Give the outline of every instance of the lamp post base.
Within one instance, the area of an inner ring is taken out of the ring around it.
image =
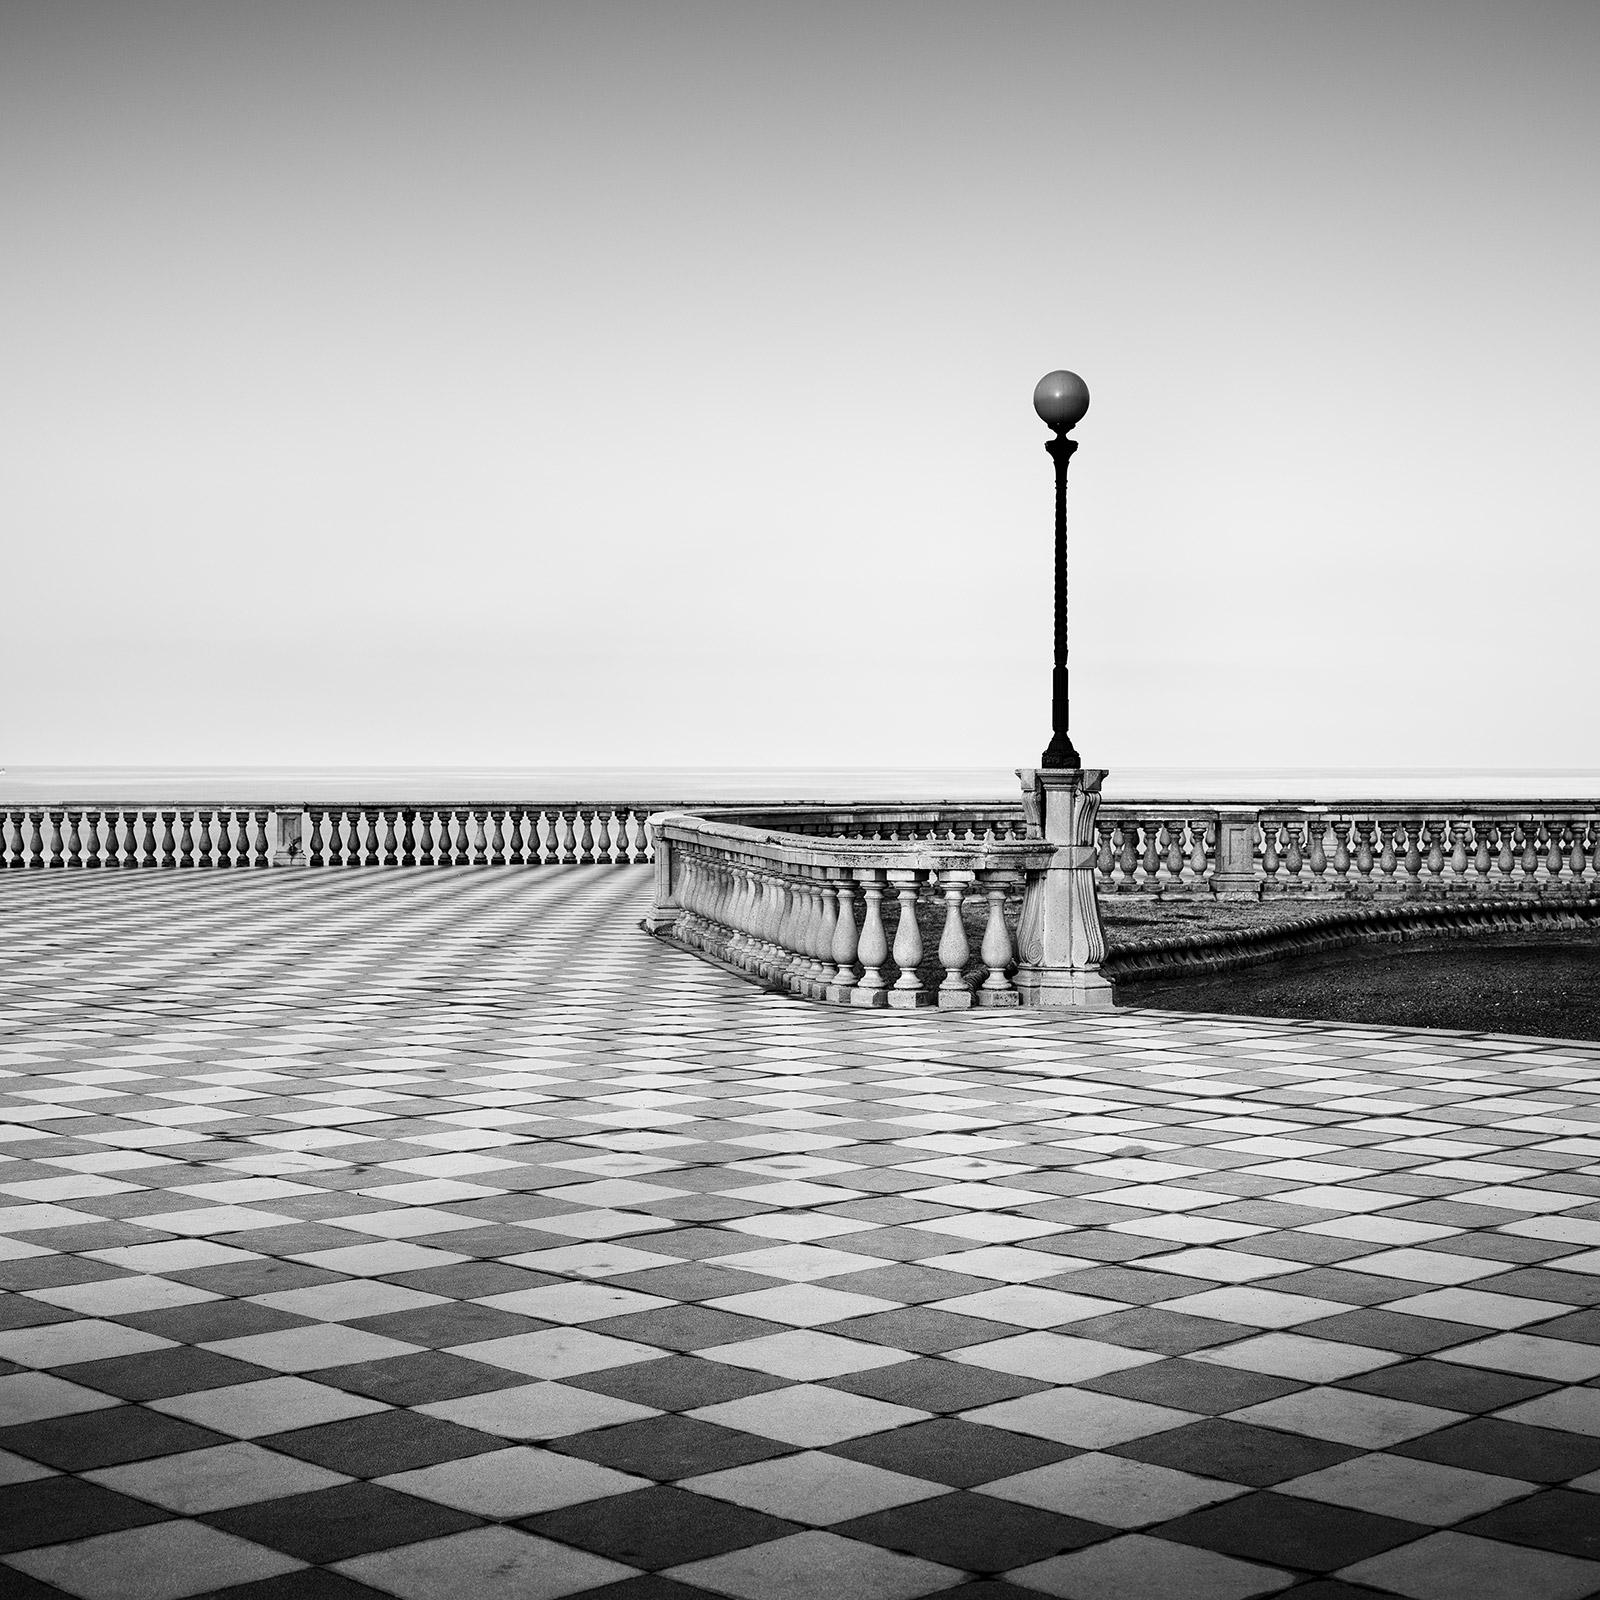
[[[1099,1010],[1113,1006],[1113,985],[1099,970],[1105,948],[1099,913],[1096,882],[1097,850],[1096,822],[1105,772],[1095,768],[1021,770],[1023,803],[1031,834],[1055,845],[1055,854],[1046,871],[1028,884],[1018,928],[1019,966],[1014,980],[1024,1005]]]

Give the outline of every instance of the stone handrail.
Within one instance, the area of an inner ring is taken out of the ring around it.
[[[1006,908],[1051,862],[1054,848],[1040,840],[897,841],[813,837],[734,822],[703,813],[673,812],[650,818],[656,846],[656,898],[647,926],[725,967],[802,997],[866,1007],[967,1009],[972,1006],[1015,1006],[1021,1000],[1012,973],[1016,941]],[[925,951],[917,914],[918,900],[942,901],[943,922],[937,948],[943,979],[931,988],[920,973]],[[981,971],[971,970],[971,945],[963,913],[969,895],[986,902],[986,920],[980,943]],[[885,924],[885,897],[892,904],[893,936]]]

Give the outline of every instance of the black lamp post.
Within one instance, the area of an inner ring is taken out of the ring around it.
[[[1055,575],[1054,664],[1052,682],[1052,738],[1040,761],[1043,769],[1080,769],[1081,759],[1069,736],[1068,649],[1068,593],[1066,523],[1066,492],[1068,463],[1078,444],[1066,435],[1088,411],[1090,394],[1084,381],[1071,371],[1059,370],[1047,374],[1037,385],[1032,398],[1036,412],[1055,435],[1045,446],[1055,465]]]

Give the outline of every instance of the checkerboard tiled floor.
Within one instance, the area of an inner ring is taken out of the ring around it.
[[[856,1015],[767,996],[638,933],[644,870],[12,875],[0,882],[0,1593],[139,1600],[609,1596],[609,1600],[1071,1596],[1134,1600],[1402,1595],[1424,1600],[1555,1600],[1600,1592],[1600,1046],[1134,1012],[1074,1020],[1022,1013]]]

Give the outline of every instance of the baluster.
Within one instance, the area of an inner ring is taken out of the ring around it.
[[[537,844],[536,829],[527,807],[520,806],[514,811],[513,836],[513,859],[519,864],[537,864]]]
[[[1382,844],[1378,864],[1382,877],[1380,888],[1386,892],[1392,892],[1396,889],[1395,876],[1399,863],[1396,847],[1397,838],[1403,842],[1403,831],[1398,823],[1391,819],[1386,822],[1380,820],[1379,827]]]
[[[1108,817],[1097,821],[1097,834],[1099,847],[1096,864],[1097,876],[1103,887],[1111,888],[1113,877],[1117,864],[1117,855],[1113,848],[1113,833],[1114,825]]]
[[[1451,888],[1463,887],[1469,859],[1467,847],[1469,824],[1465,821],[1452,821],[1440,826],[1447,827],[1451,848],[1448,865],[1451,878]]]
[[[652,859],[653,855],[644,816],[636,812],[631,815],[632,848],[631,858],[634,863],[643,863]]]
[[[215,863],[211,857],[211,823],[216,816],[215,811],[195,811],[195,867],[213,867]]]
[[[1576,825],[1575,842],[1577,851],[1575,871],[1590,877],[1600,871],[1600,830],[1591,822],[1581,819]]]
[[[1349,877],[1352,861],[1349,845],[1350,825],[1346,818],[1338,818],[1333,821],[1335,847],[1332,865],[1339,890],[1347,892],[1349,888]]]
[[[859,1006],[880,1007],[886,1004],[887,983],[881,968],[890,954],[882,918],[883,881],[881,875],[876,873],[862,880],[864,910],[857,954],[863,970],[851,993],[851,1004]]]
[[[382,864],[386,866],[394,866],[399,864],[398,841],[396,833],[396,811],[389,808],[383,808],[379,813],[383,826],[383,845]]]
[[[22,832],[19,822],[19,813],[8,811],[0,815],[0,863],[7,871],[23,866]]]
[[[1428,821],[1423,824],[1423,834],[1428,842],[1425,858],[1430,888],[1440,886],[1444,868],[1444,854],[1443,847],[1445,836],[1444,824]]]
[[[332,864],[332,855],[325,840],[324,827],[336,838],[334,818],[337,814],[328,809],[313,806],[308,809],[310,829],[307,845],[307,866],[312,867],[321,867]]]
[[[1141,861],[1143,872],[1141,887],[1148,891],[1160,891],[1159,875],[1162,859],[1162,852],[1159,842],[1160,822],[1155,819],[1143,820],[1140,825],[1143,833],[1143,851]]]
[[[82,866],[81,853],[82,847],[80,835],[80,816],[77,812],[67,811],[65,817],[67,827],[66,844],[66,860],[65,865],[69,868],[78,868]]]
[[[157,846],[155,831],[156,813],[150,812],[139,813],[138,821],[142,823],[143,833],[139,848],[138,864],[144,868],[154,868],[158,865]]]
[[[237,813],[229,808],[218,812],[218,832],[216,865],[221,869],[232,869],[236,864],[241,865],[245,864],[236,845],[234,835]]]
[[[415,848],[412,833],[412,825],[415,819],[415,811],[411,808],[401,808],[387,814],[390,834],[396,840],[389,853],[395,859],[389,860],[385,864],[396,864],[409,867],[416,864]]]
[[[967,887],[975,881],[975,873],[952,871],[939,874],[939,885],[945,904],[945,918],[937,955],[946,972],[937,992],[937,1002],[940,1009],[969,1009],[973,1003],[971,983],[965,971],[970,955],[970,948],[964,924],[963,911]],[[1178,870],[1181,874],[1180,854]]]
[[[1326,893],[1325,882],[1327,870],[1329,865],[1325,847],[1328,823],[1327,817],[1314,817],[1307,820],[1306,826],[1309,843],[1306,864],[1311,875],[1311,892],[1318,894]]]
[[[988,915],[980,949],[980,957],[988,971],[977,991],[977,1003],[983,1007],[1007,1007],[1020,1005],[1020,997],[1010,977],[1010,969],[1013,959],[1013,944],[1004,914],[1006,893],[1004,880],[993,874],[986,874],[983,889],[988,902]]]
[[[1120,890],[1133,890],[1140,857],[1137,846],[1138,823],[1130,818],[1124,818],[1119,824],[1119,839],[1120,843],[1119,864],[1122,879],[1116,887]]]
[[[813,968],[812,953],[814,938],[815,908],[809,880],[790,878],[787,883],[789,898],[783,941],[789,953],[786,981],[793,992],[809,995],[816,974]]]
[[[47,813],[32,813],[29,819],[30,827],[30,836],[28,865],[30,869],[44,869],[47,865],[45,851],[44,823],[48,820]]]
[[[830,955],[833,969],[826,991],[826,998],[834,1003],[848,1004],[856,981],[855,964],[859,934],[855,920],[853,886],[849,881],[840,881],[834,887],[836,911]]]
[[[1262,864],[1265,882],[1263,892],[1276,888],[1276,876],[1280,862],[1279,850],[1280,824],[1263,818],[1261,824],[1262,848]]]
[[[914,1008],[927,1003],[928,999],[918,969],[923,956],[923,946],[916,915],[918,873],[911,870],[891,870],[888,874],[889,882],[894,885],[899,907],[892,957],[900,972],[888,994],[888,1005],[897,1008]]]
[[[101,843],[100,830],[101,814],[97,811],[86,811],[83,815],[83,865],[86,869],[97,870],[101,868]]]
[[[574,813],[563,808],[559,815],[559,821],[561,829],[561,838],[559,859],[562,864],[573,864],[578,860],[577,851],[577,837],[574,826]]]
[[[1285,825],[1286,849],[1284,860],[1287,877],[1285,888],[1287,893],[1297,896],[1305,894],[1305,887],[1303,879],[1304,859],[1302,844],[1302,823],[1291,818]]]
[[[1538,841],[1538,825],[1530,820],[1518,824],[1518,831],[1522,846],[1521,857],[1521,866],[1524,877],[1524,887],[1530,889],[1534,888],[1540,863]]]
[[[1515,824],[1506,819],[1497,819],[1495,826],[1495,838],[1497,847],[1496,864],[1499,877],[1496,888],[1507,891],[1513,888],[1513,875],[1516,867],[1515,844]]]
[[[250,819],[254,827],[254,835],[252,855],[252,866],[259,868],[267,867],[270,863],[270,848],[267,830],[269,813],[263,809],[253,813]]]
[[[193,827],[194,815],[191,811],[178,810],[177,815],[179,826],[177,867],[182,868],[193,867],[194,847]]]
[[[1183,845],[1185,824],[1182,818],[1170,818],[1164,823],[1166,845],[1165,868],[1170,887],[1176,888],[1183,884],[1185,857]]]
[[[502,808],[494,808],[485,810],[487,842],[487,857],[489,865],[502,866],[506,864],[505,844],[502,829],[505,814]]]
[[[1492,823],[1486,819],[1479,818],[1472,821],[1473,852],[1472,861],[1476,888],[1487,885],[1491,867],[1490,841],[1493,830]]]
[[[1189,865],[1193,883],[1198,889],[1207,887],[1216,844],[1216,821],[1200,818],[1192,818],[1189,823],[1191,842]]]
[[[1420,893],[1420,876],[1423,858],[1420,846],[1424,835],[1424,825],[1420,819],[1406,819],[1404,823],[1406,847],[1404,856],[1405,892],[1409,895]]]
[[[164,869],[175,868],[180,864],[177,856],[178,848],[176,824],[179,816],[175,811],[165,810],[159,813],[161,826],[159,849],[159,866]]]
[[[1545,867],[1550,884],[1556,887],[1559,883],[1562,867],[1562,854],[1560,846],[1561,830],[1560,824],[1546,821],[1542,829],[1542,840],[1545,846]]]
[[[1371,887],[1374,859],[1373,842],[1377,827],[1376,822],[1358,818],[1353,824],[1357,840],[1356,859],[1355,863],[1360,889],[1364,891]]]
[[[470,815],[467,811],[453,809],[448,815],[446,836],[450,851],[450,863],[456,866],[468,865],[471,860],[471,851],[469,825]]]

